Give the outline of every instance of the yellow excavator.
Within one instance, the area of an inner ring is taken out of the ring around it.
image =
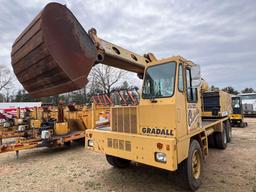
[[[110,127],[86,129],[86,143],[89,149],[104,153],[108,162],[114,167],[125,168],[133,161],[172,171],[179,169],[183,172],[183,180],[190,189],[195,190],[201,185],[202,177],[203,159],[208,155],[208,136],[213,135],[218,148],[225,149],[229,138],[228,115],[214,118],[202,118],[203,89],[201,83],[199,66],[180,56],[175,56],[159,60],[151,53],[140,55],[104,40],[98,37],[95,29],[90,29],[87,33],[72,13],[66,6],[56,3],[50,3],[44,8],[14,42],[12,49],[12,65],[17,78],[28,92],[35,97],[41,97],[58,94],[82,88],[88,82],[87,77],[92,67],[97,63],[101,63],[137,73],[139,78],[143,79],[142,93],[140,103],[134,106],[127,106],[111,107]]]
[[[247,122],[244,121],[244,117],[242,104],[242,100],[241,96],[237,95],[233,95],[235,96],[232,96],[232,113],[229,115],[231,126],[235,127],[239,127],[244,128],[248,125]]]

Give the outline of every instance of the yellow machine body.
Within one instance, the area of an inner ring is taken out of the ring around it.
[[[30,127],[33,128],[40,128],[41,126],[42,121],[38,119],[34,120],[32,119],[30,122]]]
[[[121,157],[127,159],[157,167],[173,171],[177,169],[177,144],[175,138],[155,137],[150,137],[143,135],[137,135],[125,133],[115,132],[104,132],[104,134],[100,131],[97,130],[93,131],[88,131],[87,134],[93,134],[93,139],[95,139],[95,143],[94,150],[100,152],[115,156]],[[168,161],[165,164],[156,162],[153,154],[157,151],[167,154]],[[164,146],[161,150],[157,148],[158,143],[160,143]]]
[[[241,114],[230,114],[229,117],[231,120],[242,120],[243,119],[243,115]]]
[[[247,124],[248,123],[244,122],[244,116],[243,112],[242,101],[241,96],[234,95],[233,97],[232,95],[232,112],[229,116],[230,120],[232,126],[236,126],[241,127],[243,128],[247,126]]]
[[[68,134],[70,131],[70,129],[67,122],[62,122],[60,123],[56,123],[54,128],[54,132],[56,136],[57,135],[59,136]]]
[[[195,90],[197,97],[195,101],[188,101],[187,92],[188,87],[186,77],[186,73],[195,65],[179,56],[175,56],[170,58],[157,61],[149,64],[145,70],[151,66],[159,65],[174,61],[176,66],[175,84],[173,94],[171,97],[151,99],[144,99],[142,98],[138,106],[115,107],[111,108],[111,124],[109,129],[90,129],[86,130],[86,138],[88,143],[93,141],[93,146],[89,146],[90,149],[110,155],[127,159],[157,167],[172,171],[176,170],[179,164],[188,157],[189,147],[191,138],[198,138],[203,147],[203,154],[208,155],[207,136],[215,131],[219,132],[223,130],[223,121],[227,121],[227,117],[215,120],[209,123],[202,121],[202,113],[201,108],[202,104],[201,97],[201,87],[197,87]],[[166,163],[157,162],[154,154],[158,152],[165,153],[167,159]],[[181,84],[183,85],[183,90],[179,89],[179,78],[182,78]]]

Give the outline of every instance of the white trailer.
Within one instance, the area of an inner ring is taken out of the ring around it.
[[[256,93],[247,93],[243,94],[240,94],[241,98],[242,98],[243,112],[246,115],[256,115]]]

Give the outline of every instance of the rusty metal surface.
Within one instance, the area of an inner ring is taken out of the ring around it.
[[[50,3],[44,8],[24,31],[20,35],[13,44],[11,56],[13,69],[18,79],[27,91],[34,97],[43,97],[76,90],[82,88],[87,82],[87,77],[96,59],[96,48],[91,39],[71,12],[63,5],[56,3]]]

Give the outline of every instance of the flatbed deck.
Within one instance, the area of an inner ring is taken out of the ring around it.
[[[216,124],[222,122],[220,121],[224,121],[228,119],[228,117],[220,119],[206,119],[202,120],[202,127],[206,129]]]
[[[0,145],[0,153],[3,153],[12,151],[16,151],[16,155],[18,155],[18,151],[23,150],[35,148],[44,147],[48,147],[59,146],[65,144],[66,142],[70,142],[76,140],[82,139],[84,138],[85,140],[85,131],[75,131],[68,134],[60,136],[54,136],[49,139],[46,139],[44,140],[40,138],[20,139],[15,140],[17,141],[5,143]]]
[[[202,128],[206,130],[206,134],[207,136],[211,135],[214,131],[214,126],[215,126],[220,123],[224,121],[228,120],[228,117],[223,117],[225,118],[215,119],[203,119],[202,122]]]

